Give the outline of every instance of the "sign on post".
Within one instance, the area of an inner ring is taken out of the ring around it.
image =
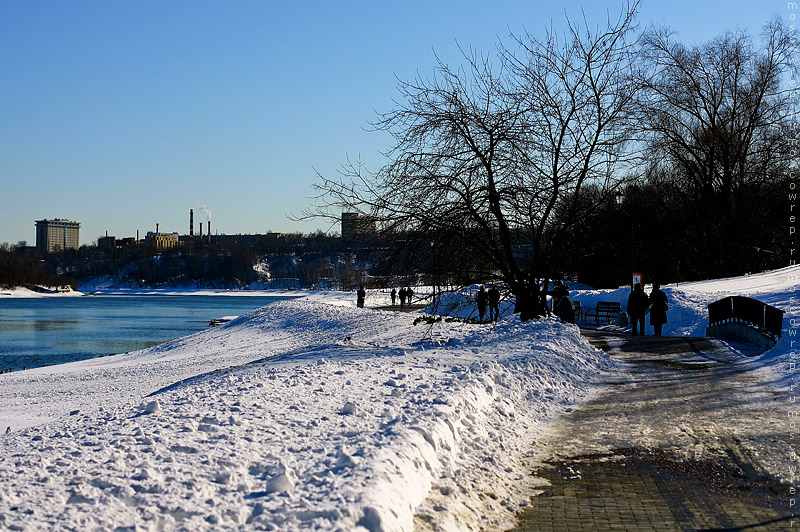
[[[632,285],[641,284],[643,285],[643,274],[634,272],[632,275]]]

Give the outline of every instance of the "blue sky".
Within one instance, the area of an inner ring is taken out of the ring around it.
[[[334,174],[349,154],[375,168],[390,140],[384,134],[365,131],[377,111],[391,110],[398,80],[432,72],[435,52],[451,65],[459,61],[458,45],[492,51],[497,39],[526,30],[538,36],[551,19],[559,27],[566,12],[575,17],[583,6],[590,21],[600,23],[608,9],[617,14],[621,2],[485,1],[248,1],[163,1],[3,0],[0,9],[0,242],[35,241],[34,220],[45,218],[66,218],[81,222],[81,243],[90,243],[107,232],[120,238],[155,229],[188,233],[188,209],[195,208],[195,223],[206,220],[197,210],[203,204],[212,212],[212,227],[221,233],[306,232],[330,227],[325,221],[295,222],[286,218],[308,206],[317,171]],[[756,33],[772,17],[788,18],[787,2],[772,0],[726,1],[643,1],[638,19],[640,24],[657,23],[672,26],[688,44],[704,41],[728,29],[741,28]]]

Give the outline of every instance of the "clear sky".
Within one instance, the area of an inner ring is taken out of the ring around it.
[[[526,30],[538,36],[551,21],[561,26],[565,11],[575,17],[583,6],[590,21],[602,22],[608,9],[617,14],[621,1],[567,2],[532,0],[387,1],[305,0],[169,1],[3,0],[0,4],[0,242],[35,241],[35,219],[64,218],[81,222],[81,243],[88,244],[107,233],[121,238],[156,229],[188,233],[188,208],[195,208],[195,227],[206,218],[197,210],[204,205],[212,212],[212,227],[221,233],[305,232],[330,228],[325,221],[293,222],[286,217],[308,206],[316,171],[334,174],[349,154],[375,168],[390,140],[384,134],[365,131],[376,112],[391,110],[398,80],[432,72],[435,52],[451,65],[459,61],[458,45],[492,51],[497,39]],[[743,28],[757,35],[765,21],[778,15],[788,21],[789,13],[785,0],[643,0],[638,20],[642,24],[668,24],[688,43],[702,42],[728,29]]]

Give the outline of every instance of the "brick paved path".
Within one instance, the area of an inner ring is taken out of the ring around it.
[[[556,422],[549,436],[535,445],[534,476],[547,481],[524,514],[516,531],[734,531],[800,530],[800,518],[792,519],[789,504],[789,468],[798,463],[798,456],[790,450],[787,418],[788,398],[763,381],[764,375],[741,363],[741,357],[725,344],[704,338],[634,338],[596,332],[584,332],[591,341],[624,362],[624,370],[609,384],[606,391]]]

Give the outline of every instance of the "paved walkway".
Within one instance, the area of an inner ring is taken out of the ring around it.
[[[559,420],[548,437],[535,445],[534,476],[545,481],[515,531],[749,531],[800,530],[800,517],[792,520],[789,502],[788,468],[798,465],[798,456],[789,449],[790,438],[786,413],[790,407],[786,396],[779,393],[760,374],[741,362],[742,358],[729,344],[705,338],[675,338],[633,337],[599,331],[583,331],[589,340],[623,362],[624,370],[607,384],[606,391]],[[775,472],[787,472],[783,479],[777,478]]]

